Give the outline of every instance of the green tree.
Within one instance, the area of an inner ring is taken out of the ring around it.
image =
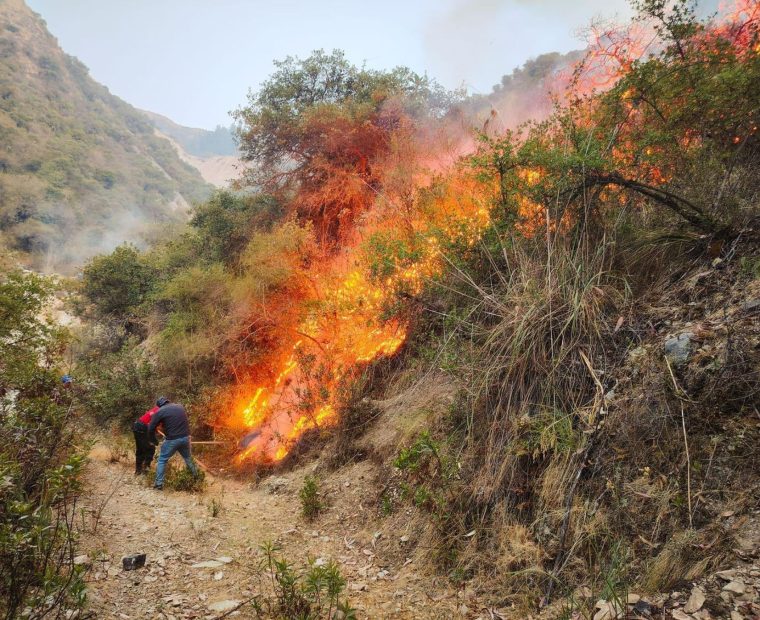
[[[13,272],[0,276],[0,617],[8,619],[19,617],[24,609],[31,609],[23,616],[30,618],[57,617],[57,611],[79,607],[84,603],[84,583],[81,569],[73,564],[76,542],[72,521],[80,489],[79,476],[84,463],[84,455],[75,453],[73,446],[71,394],[59,383],[61,354],[66,343],[66,332],[42,317],[52,292],[50,284],[41,277]]]
[[[367,111],[377,112],[387,100],[394,96],[404,96],[410,109],[419,112],[426,110],[438,113],[445,111],[450,103],[448,94],[429,78],[417,74],[407,68],[399,67],[389,71],[375,71],[354,66],[345,57],[343,51],[335,50],[330,54],[318,49],[305,59],[291,57],[275,62],[276,71],[256,92],[249,95],[248,105],[237,111],[241,152],[246,160],[255,163],[268,178],[275,172],[280,172],[293,161],[301,165],[316,155],[304,146],[304,114],[315,107],[326,106],[367,105]]]
[[[159,275],[141,253],[131,245],[126,244],[116,248],[111,254],[94,258],[83,270],[82,293],[99,318],[112,318],[126,323],[128,329],[135,326],[133,316],[136,310],[146,299],[155,286]]]
[[[198,254],[211,262],[218,261],[223,262],[228,266],[234,265],[257,224],[270,224],[279,212],[277,201],[268,197],[239,195],[228,191],[220,191],[209,200],[196,208],[190,221],[191,227],[198,233]]]

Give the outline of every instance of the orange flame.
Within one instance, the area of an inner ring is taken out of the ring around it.
[[[331,426],[337,423],[340,385],[363,364],[395,354],[407,339],[406,326],[397,319],[383,320],[383,314],[400,289],[413,296],[419,294],[427,282],[441,272],[444,263],[439,238],[474,245],[490,221],[490,213],[470,180],[464,180],[452,185],[430,205],[424,217],[412,223],[417,245],[414,261],[396,259],[391,274],[384,278],[376,278],[362,261],[366,247],[357,244],[319,273],[311,274],[316,294],[313,309],[298,327],[295,334],[298,338],[271,381],[265,381],[249,390],[249,396],[239,403],[235,417],[249,432],[250,442],[237,457],[239,462],[250,459],[266,462],[277,462],[285,458],[306,432]],[[387,222],[363,233],[382,232],[398,236],[398,228]]]
[[[356,224],[355,239],[342,253],[306,271],[311,290],[303,304],[305,315],[278,334],[285,343],[268,355],[273,364],[248,386],[235,408],[231,425],[248,429],[245,447],[238,456],[239,461],[279,462],[286,457],[306,432],[336,425],[341,404],[340,389],[364,364],[396,354],[406,341],[408,325],[401,319],[384,317],[388,307],[396,301],[399,290],[413,296],[420,294],[427,282],[441,273],[445,264],[444,247],[448,242],[474,246],[491,223],[490,189],[464,174],[454,174],[421,205],[417,203],[402,222],[392,200],[381,200],[366,210],[363,221]],[[578,97],[612,87],[638,61],[660,45],[651,26],[638,22],[624,29],[592,30],[590,61],[578,70],[570,96]],[[730,11],[724,10],[719,34],[755,53],[760,53],[757,32],[760,10],[757,0],[737,0]],[[387,275],[380,277],[365,262],[366,245],[360,240],[382,232],[414,249],[408,258],[394,258]],[[657,166],[658,152],[655,146],[636,159],[622,147],[612,152],[617,161],[636,169],[641,177],[654,184],[667,183],[669,173]],[[530,198],[527,191],[517,198],[518,230],[527,236],[547,227],[545,208]],[[539,185],[544,171],[526,168],[518,173],[519,182],[529,191]],[[622,96],[633,123],[637,116],[635,95],[631,90]],[[434,179],[430,165],[427,171],[412,175],[420,186]],[[699,135],[683,137],[683,146],[699,144]],[[567,75],[556,80],[563,89],[570,85]],[[549,231],[565,223],[550,223]],[[416,154],[422,160],[430,153]],[[382,201],[385,209],[376,206]]]

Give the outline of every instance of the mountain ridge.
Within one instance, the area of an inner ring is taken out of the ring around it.
[[[190,204],[204,200],[214,191],[197,169],[183,160],[169,140],[157,136],[148,116],[114,95],[107,88],[93,79],[85,65],[61,49],[56,38],[47,30],[44,20],[21,0],[0,1],[0,246],[16,254],[20,263],[45,271],[72,271],[85,259],[126,241],[144,245],[154,229],[184,220]]]

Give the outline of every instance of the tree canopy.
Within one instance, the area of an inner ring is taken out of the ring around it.
[[[305,59],[290,57],[275,63],[276,71],[257,92],[249,94],[248,105],[236,111],[241,152],[244,160],[253,164],[245,183],[285,197],[298,215],[315,223],[318,235],[323,241],[335,240],[373,200],[382,183],[381,161],[391,148],[391,135],[410,128],[419,120],[444,114],[456,98],[456,94],[449,93],[432,80],[403,67],[387,71],[372,70],[352,65],[341,51],[325,52],[320,50]]]

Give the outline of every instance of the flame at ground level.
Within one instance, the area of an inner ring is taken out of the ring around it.
[[[448,175],[446,185],[426,197],[430,200],[415,211],[414,221],[388,222],[367,226],[358,233],[367,236],[380,233],[410,249],[403,259],[396,255],[386,277],[378,276],[378,270],[363,261],[361,243],[348,248],[342,255],[306,274],[312,292],[301,302],[304,319],[282,320],[277,341],[286,343],[268,352],[268,362],[236,405],[231,426],[247,429],[246,444],[238,458],[280,462],[307,431],[336,424],[341,404],[340,390],[361,365],[397,352],[407,337],[407,327],[402,320],[385,316],[400,290],[416,296],[427,281],[441,273],[445,262],[442,247],[449,242],[474,246],[489,225],[494,189],[464,175]],[[577,76],[576,95],[603,90],[617,82],[635,62],[660,45],[651,28],[636,22],[626,30],[594,31],[589,62]],[[737,0],[721,12],[721,21],[707,30],[702,39],[708,44],[711,36],[720,36],[748,54],[760,52],[757,40],[757,23],[760,18],[760,4],[755,0]],[[517,230],[525,235],[561,230],[566,221],[552,222],[545,207],[530,197],[544,173],[537,169],[522,169],[517,175],[523,191],[516,201],[518,219]],[[640,177],[656,186],[668,181],[668,173],[655,165],[658,153],[655,147],[646,151],[644,161],[627,161],[627,148],[611,152],[616,161],[636,167]],[[632,124],[636,122],[637,110],[632,91],[622,96]],[[696,143],[697,136],[684,135],[684,143]]]
[[[236,408],[235,418],[248,432],[245,448],[238,456],[238,462],[250,459],[268,462],[282,461],[306,431],[335,425],[338,418],[341,388],[363,364],[395,354],[406,340],[406,326],[398,319],[384,316],[400,291],[412,296],[419,294],[427,282],[442,271],[441,239],[474,244],[490,221],[489,210],[483,205],[487,200],[482,189],[475,191],[475,181],[462,179],[439,197],[424,219],[412,223],[412,231],[386,224],[364,232],[365,236],[376,233],[395,240],[412,237],[414,247],[413,258],[396,259],[387,276],[380,276],[362,257],[363,248],[359,243],[308,278],[315,295],[308,303],[313,307],[291,335],[294,343],[289,349],[271,357],[281,360],[270,373],[271,378],[251,387]]]

